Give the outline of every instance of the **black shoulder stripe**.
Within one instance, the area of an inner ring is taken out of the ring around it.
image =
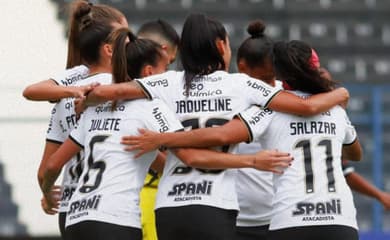
[[[77,145],[84,149],[84,146],[75,139],[70,135],[69,136],[70,141],[71,140]]]

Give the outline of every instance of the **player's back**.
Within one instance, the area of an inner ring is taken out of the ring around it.
[[[186,129],[192,129],[222,125],[232,119],[235,114],[247,108],[252,104],[265,105],[279,91],[270,86],[244,74],[233,74],[222,71],[216,71],[208,75],[195,77],[190,84],[186,84],[184,72],[170,71],[166,73],[139,80],[138,81],[150,98],[161,98],[177,115]],[[207,205],[227,209],[238,209],[234,178],[235,170],[213,170],[195,169],[187,166],[174,156],[170,155],[166,163],[163,176],[160,181],[156,208],[162,207],[190,205],[194,204]],[[233,151],[233,147],[225,146],[217,150]]]
[[[85,220],[102,220],[116,224],[136,227],[140,227],[139,212],[139,192],[151,163],[157,155],[157,151],[149,152],[138,159],[134,158],[135,152],[124,151],[124,145],[120,144],[121,138],[126,135],[137,135],[139,127],[162,132],[176,130],[182,127],[162,101],[135,100],[135,101],[118,102],[115,107],[109,102],[87,109],[80,120],[77,128],[69,136],[78,144],[84,147],[85,153],[84,169],[69,210],[67,225],[73,224]],[[80,208],[83,200],[91,203],[88,207]]]
[[[262,146],[267,149],[276,148],[281,151],[291,153],[294,158],[292,165],[285,170],[283,174],[274,176],[273,184],[276,190],[273,203],[274,213],[270,229],[276,229],[294,226],[317,225],[338,224],[351,226],[356,228],[355,211],[351,192],[345,181],[341,167],[341,154],[343,144],[350,144],[356,139],[356,133],[349,121],[344,109],[337,106],[328,111],[312,117],[303,117],[270,111],[266,117],[260,111],[257,118],[269,125],[262,136]],[[257,121],[254,117],[251,121]]]

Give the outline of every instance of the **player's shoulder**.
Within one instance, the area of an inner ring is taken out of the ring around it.
[[[105,84],[111,84],[112,82],[112,74],[110,73],[96,73],[98,74],[94,74],[88,75],[86,76],[76,83],[74,84],[77,86],[82,86],[94,83]]]
[[[332,114],[331,115],[337,118],[346,119],[348,119],[347,113],[345,109],[341,106],[339,105],[337,105],[333,107],[328,111]]]
[[[159,98],[155,98],[151,100],[145,99],[139,99],[128,101],[124,101],[123,104],[130,107],[134,110],[139,111],[147,111],[153,108],[158,107],[163,107],[163,108],[167,107],[166,103],[160,99]]]
[[[228,73],[224,72],[226,73],[221,75],[223,75],[227,78],[233,79],[236,80],[247,80],[252,78],[248,75],[244,73]]]
[[[57,83],[57,84],[67,86],[76,84],[77,82],[81,80],[86,76],[88,75],[89,69],[84,65],[80,65],[62,71],[51,78],[53,80]]]

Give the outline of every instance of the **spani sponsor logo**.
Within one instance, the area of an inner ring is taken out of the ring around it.
[[[329,201],[328,201],[312,203],[308,202],[301,202],[297,203],[296,208],[292,213],[293,216],[312,215],[340,215],[342,211],[341,204],[341,200],[339,199],[333,199]]]
[[[178,196],[199,195],[210,195],[212,190],[213,182],[204,180],[205,181],[195,183],[193,182],[189,182],[185,183],[175,184],[170,192],[168,192],[168,196]]]
[[[89,210],[96,210],[98,207],[100,202],[101,196],[102,195],[95,195],[91,197],[72,202],[69,209],[68,214],[73,214],[84,211]]]

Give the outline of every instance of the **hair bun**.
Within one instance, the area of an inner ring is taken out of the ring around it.
[[[266,27],[263,21],[259,20],[257,20],[250,23],[247,28],[247,32],[251,35],[252,38],[258,38],[264,36],[264,32]]]
[[[76,1],[73,7],[74,17],[74,18],[80,22],[82,22],[82,19],[86,17],[91,11],[93,6],[87,2],[85,1]]]

